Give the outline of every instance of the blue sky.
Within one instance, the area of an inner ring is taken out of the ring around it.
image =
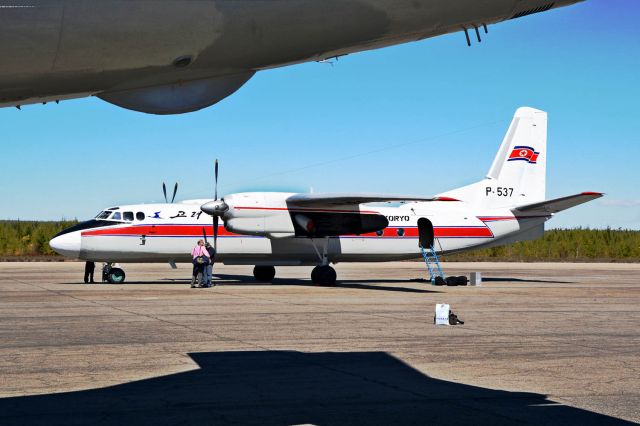
[[[221,194],[249,190],[332,191],[389,192],[431,195],[481,179],[488,169],[516,108],[525,105],[549,111],[547,197],[558,197],[586,190],[607,192],[607,197],[558,215],[549,223],[549,227],[605,226],[640,229],[640,148],[640,4],[635,0],[589,0],[581,4],[494,25],[482,43],[467,47],[462,33],[344,57],[335,65],[313,63],[260,72],[233,96],[211,108],[187,115],[158,117],[124,110],[93,98],[0,111],[3,153],[0,159],[0,219],[87,219],[109,205],[162,201],[161,183],[181,183],[177,199],[212,197],[213,188],[212,163],[216,157],[221,161]]]

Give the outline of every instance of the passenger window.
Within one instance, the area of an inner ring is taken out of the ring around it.
[[[397,234],[399,237],[403,237],[405,233],[405,230],[402,228],[398,228],[397,230]]]
[[[115,212],[111,218],[113,220],[121,220],[121,213],[119,212]]]
[[[383,235],[384,231],[382,230],[378,230],[377,232],[376,230],[376,235],[380,237],[381,236]]]
[[[124,220],[127,221],[133,221],[134,217],[134,216],[133,212],[124,212],[123,215]]]
[[[145,218],[145,214],[142,212],[137,212],[136,215],[136,219],[139,221],[143,221]]]

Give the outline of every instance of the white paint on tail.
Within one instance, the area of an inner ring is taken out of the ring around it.
[[[523,107],[517,110],[489,171],[484,179],[473,184],[440,194],[439,196],[451,197],[477,206],[494,208],[515,207],[545,200],[546,178],[547,130],[547,113],[533,108]]]

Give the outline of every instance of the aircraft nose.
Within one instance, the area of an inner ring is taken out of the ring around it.
[[[70,232],[54,237],[49,243],[50,247],[58,253],[64,256],[72,258],[78,258],[80,253],[81,239],[81,232]]]

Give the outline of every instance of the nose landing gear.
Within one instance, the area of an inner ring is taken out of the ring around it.
[[[108,282],[111,284],[122,284],[125,280],[126,275],[123,269],[117,267],[113,267],[111,263],[107,263],[103,266],[102,273],[102,282]]]

